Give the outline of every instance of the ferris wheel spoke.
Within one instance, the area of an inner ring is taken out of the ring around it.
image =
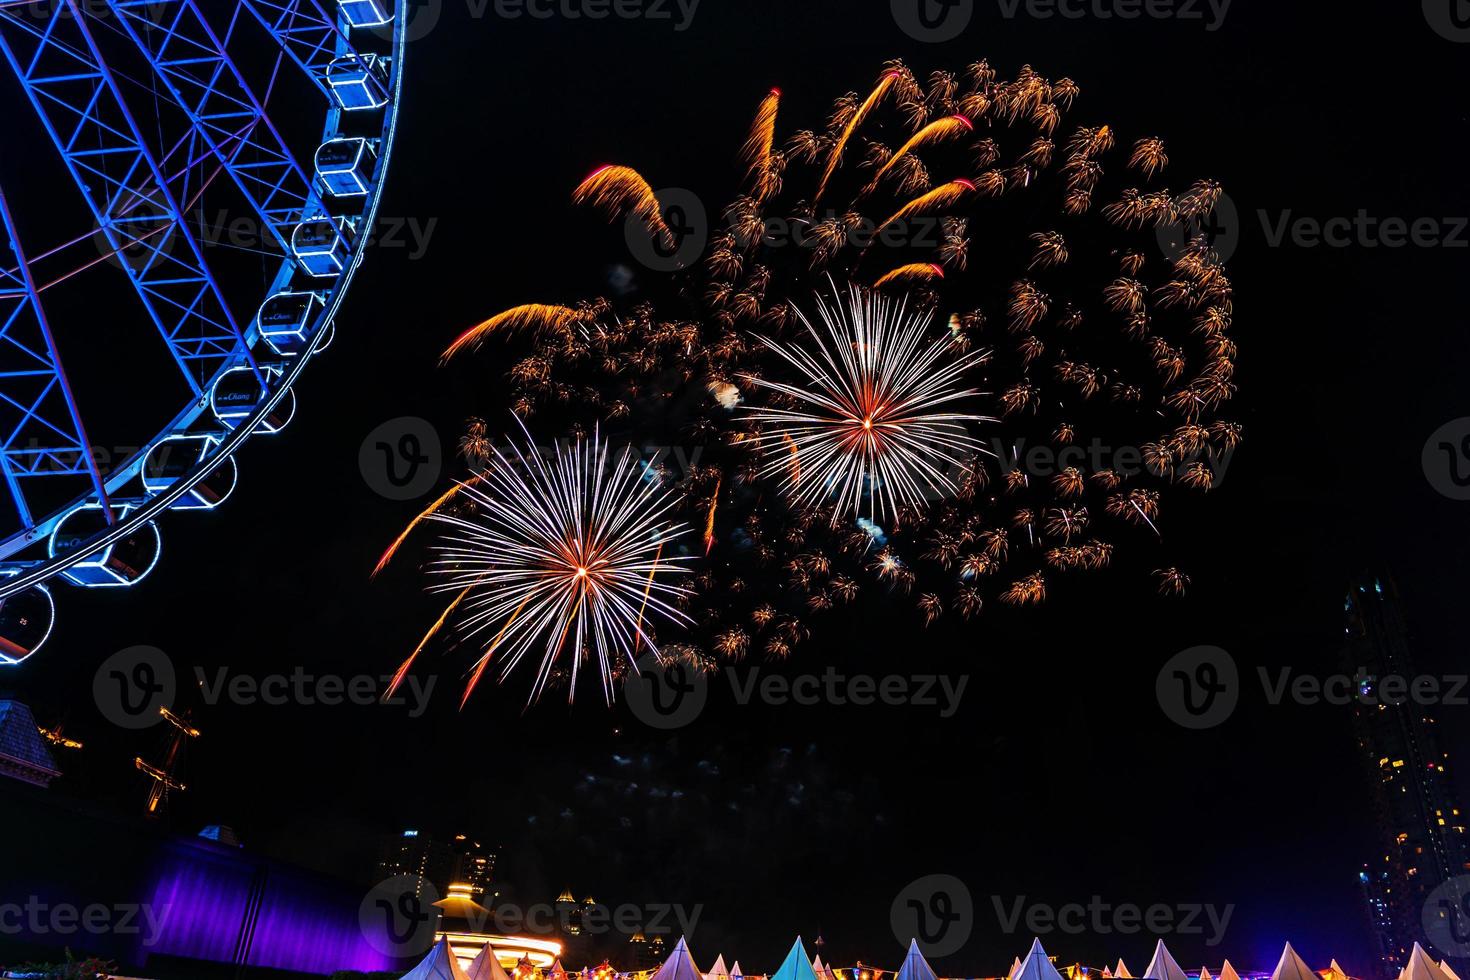
[[[0,193],[0,246],[6,246],[18,264],[15,273],[0,271],[0,396],[5,403],[0,410],[0,466],[24,528],[34,528],[34,520],[23,483],[35,476],[89,476],[98,500],[107,505],[107,493],[59,355],[2,188]],[[110,519],[111,508],[103,506]]]
[[[20,15],[0,9],[0,47],[73,177],[108,244],[116,253],[134,248],[144,261],[130,269],[129,278],[193,394],[202,396],[211,380],[234,363],[255,365],[242,332],[211,273],[198,243],[74,0],[53,4],[40,35]],[[36,39],[34,50],[24,59],[11,39],[18,30]],[[183,243],[183,255],[175,255],[171,246]]]
[[[263,106],[230,57],[223,43],[194,0],[108,0],[120,23],[168,89],[174,103],[185,111],[193,128],[238,187],[284,254],[290,255],[292,234],[299,225],[324,218],[328,214],[321,196],[295,160]],[[338,227],[328,225],[345,251],[347,243]]]

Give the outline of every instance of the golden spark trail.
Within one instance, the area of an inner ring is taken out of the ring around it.
[[[857,128],[864,120],[868,114],[900,77],[898,70],[890,70],[884,74],[877,86],[864,102],[854,113],[834,147],[813,198],[813,210],[824,192],[827,184],[839,163],[846,145]]]
[[[504,311],[470,328],[457,337],[441,355],[440,360],[441,366],[466,347],[477,348],[488,335],[503,328],[514,331],[530,327],[563,327],[580,316],[577,311],[564,306],[548,304],[525,304]]]
[[[609,221],[616,220],[626,209],[641,220],[648,231],[670,248],[673,244],[673,236],[662,215],[660,205],[650,185],[636,170],[625,166],[605,165],[584,179],[573,192],[573,202],[579,204],[590,204],[604,213]]]
[[[464,691],[460,704],[461,711],[478,683],[494,652],[500,643],[506,631],[514,621],[524,607],[529,597],[522,601],[497,634],[495,638],[480,659]],[[463,598],[464,592],[459,597]]]
[[[435,512],[445,503],[462,489],[479,481],[481,477],[477,475],[462,483],[457,483],[416,516],[384,552],[370,574],[370,578],[374,577],[389,563],[401,546],[417,525]]]
[[[721,473],[717,478],[716,488],[709,508],[705,531],[706,556],[712,549],[714,541],[714,525],[719,493],[721,488],[723,475]]]
[[[917,148],[954,136],[973,131],[974,127],[970,120],[963,116],[955,115],[934,121],[918,131],[894,153],[880,169],[869,184],[864,188],[859,197],[863,197],[877,189],[882,178],[898,161]]]
[[[416,658],[442,627],[449,617],[475,585],[471,584],[461,591],[447,607],[425,635],[410,655],[395,673],[384,695],[385,701],[394,694],[403,681]]]
[[[749,135],[741,151],[740,158],[745,165],[747,177],[753,177],[769,170],[774,135],[774,131],[781,93],[780,88],[773,88],[760,104]]]
[[[912,263],[897,267],[880,277],[874,284],[876,289],[894,283],[905,283],[915,281],[924,281],[944,278],[942,266],[932,263]]]

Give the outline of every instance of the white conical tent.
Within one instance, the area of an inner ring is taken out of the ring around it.
[[[702,974],[695,965],[685,940],[682,936],[668,958],[653,975],[652,980],[703,980]]]
[[[1033,945],[1013,975],[1012,980],[1061,980],[1061,975],[1052,964],[1049,958],[1038,939],[1033,939]]]
[[[1288,942],[1285,946],[1276,967],[1273,971],[1271,980],[1320,980],[1314,972],[1305,963]]]
[[[1120,957],[1112,975],[1116,980],[1133,980],[1133,976],[1122,959]]]
[[[896,980],[937,980],[937,976],[923,956],[917,945],[916,940],[912,939],[903,963],[898,972]]]
[[[1012,980],[1020,970],[1021,966],[1021,961],[1019,957],[1015,957],[1007,975],[1008,980]]]
[[[1227,958],[1222,967],[1221,972],[1217,980],[1240,980],[1238,974]]]
[[[1207,967],[1202,967],[1198,980],[1214,980]]]
[[[468,980],[510,980],[499,963],[497,955],[491,944],[486,943],[471,963],[466,973]]]
[[[737,959],[731,969],[730,974],[732,978],[744,976],[740,963]]]
[[[402,980],[466,980],[466,974],[460,967],[455,956],[446,940],[441,939],[421,962],[403,976]]]
[[[1102,971],[1101,976],[1104,980],[1112,980],[1113,975],[1111,969],[1105,966]]]
[[[716,959],[709,971],[705,974],[706,980],[726,980],[729,976],[729,972],[721,953]]]
[[[566,972],[559,958],[555,958],[546,975],[548,980],[566,980]]]
[[[1190,980],[1185,973],[1167,949],[1163,941],[1159,939],[1152,959],[1144,975],[1144,980]]]
[[[1425,952],[1420,945],[1416,942],[1413,947],[1407,964],[1403,972],[1404,980],[1448,980],[1445,974],[1438,966]]]
[[[812,968],[811,963],[804,950],[801,938],[798,936],[785,959],[776,972],[772,975],[771,980],[817,980]]]

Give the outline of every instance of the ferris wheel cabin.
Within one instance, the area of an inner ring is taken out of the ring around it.
[[[240,367],[224,372],[211,391],[210,400],[212,413],[227,428],[233,430],[252,415],[272,394],[271,390],[263,387],[250,367]],[[260,420],[255,429],[257,433],[272,434],[280,431],[290,422],[295,410],[295,399],[293,391],[287,390],[274,408]],[[268,377],[279,378],[279,369],[261,368]]]
[[[389,100],[387,74],[384,64],[374,53],[362,53],[335,59],[327,68],[326,83],[340,108],[349,112],[383,108]]]
[[[161,539],[156,525],[149,521],[134,528],[128,535],[91,553],[81,561],[61,571],[61,576],[75,585],[86,587],[124,587],[133,585],[145,578],[157,563],[161,550]],[[81,505],[63,516],[50,537],[48,545],[50,556],[54,558],[85,547],[92,538],[110,525],[101,504],[90,503]],[[114,519],[121,520],[132,508],[128,505],[113,505]]]
[[[50,591],[44,586],[35,586],[0,600],[0,666],[16,666],[41,647],[49,636],[55,621],[55,606]]]
[[[338,5],[340,12],[349,25],[358,28],[379,27],[392,21],[393,15],[380,0],[339,0]]]
[[[376,147],[367,139],[360,136],[330,140],[320,145],[315,155],[315,169],[319,184],[328,193],[337,197],[356,197],[366,195],[371,188],[377,161]]]
[[[145,489],[151,494],[162,493],[207,460],[219,441],[216,437],[207,435],[178,435],[166,438],[151,447],[145,459],[141,478]],[[220,505],[233,491],[239,476],[235,456],[227,456],[210,472],[191,486],[171,507],[181,510],[208,510]]]
[[[292,234],[292,250],[298,262],[307,274],[315,278],[327,278],[339,276],[346,267],[352,252],[354,233],[352,227],[345,219],[320,218],[303,222],[296,226]]]
[[[284,356],[295,356],[305,351],[310,345],[312,328],[325,305],[323,295],[315,292],[280,292],[268,298],[261,307],[257,317],[261,335],[276,352]]]

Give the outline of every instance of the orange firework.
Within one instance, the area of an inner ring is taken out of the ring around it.
[[[464,483],[457,483],[417,515],[404,529],[383,553],[371,572],[369,577],[375,577],[392,559],[401,546],[411,533],[421,522],[434,513],[460,491],[464,486],[472,485],[481,478],[477,475]]]
[[[741,151],[740,158],[746,168],[747,176],[754,178],[767,172],[770,168],[775,126],[781,93],[779,88],[773,88],[760,104],[749,135]]]
[[[723,473],[717,476],[715,489],[710,504],[707,517],[704,537],[707,556],[712,549],[714,542],[714,529],[716,512],[722,481]]]
[[[407,675],[417,657],[433,637],[437,634],[449,617],[474,586],[472,585],[459,592],[426,633],[412,652],[396,671],[384,694],[384,702],[392,697]]]
[[[890,69],[884,73],[876,87],[852,115],[833,148],[813,198],[813,206],[820,199],[825,190],[827,184],[839,163],[847,143],[857,128],[883,97],[900,80],[901,74],[897,69]]]
[[[975,184],[968,179],[960,178],[937,187],[913,199],[876,227],[870,241],[877,241],[884,230],[902,220],[932,211],[951,206],[958,202],[966,195],[975,191]]]
[[[630,212],[642,221],[648,231],[666,245],[672,245],[673,237],[662,215],[660,205],[649,183],[633,168],[615,165],[604,165],[581,182],[573,192],[573,201],[578,204],[588,204],[602,211],[611,222],[626,212]]]
[[[894,268],[879,278],[873,285],[878,288],[893,284],[902,285],[929,280],[942,279],[944,274],[941,266],[933,263],[911,263]]]
[[[974,127],[970,120],[963,116],[955,115],[934,121],[918,131],[894,153],[880,169],[869,184],[859,196],[864,196],[876,189],[884,175],[901,159],[915,149],[939,141],[973,131]]]
[[[503,626],[477,663],[462,695],[460,706],[462,710],[479,681],[506,632],[525,607],[525,599]],[[455,602],[456,606],[466,593],[462,592]]]
[[[548,304],[525,304],[504,311],[470,328],[457,337],[441,355],[441,365],[464,349],[478,347],[490,334],[503,329],[511,332],[529,328],[563,328],[578,318],[580,314],[576,310],[563,306]]]

